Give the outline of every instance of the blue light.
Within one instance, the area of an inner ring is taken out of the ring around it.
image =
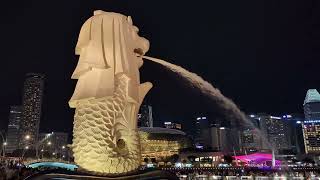
[[[201,145],[196,145],[196,148],[199,149],[203,149],[203,146]]]
[[[57,162],[37,162],[39,163],[34,163],[27,166],[31,168],[45,167],[60,168],[68,169],[69,170],[73,171],[78,168],[78,166],[73,164],[69,164]]]

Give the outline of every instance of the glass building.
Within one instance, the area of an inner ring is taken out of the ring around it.
[[[309,89],[307,92],[303,105],[304,107],[305,120],[302,125],[303,129],[304,142],[305,146],[305,151],[307,154],[310,153],[319,153],[320,151],[320,96],[319,92],[315,89]]]
[[[18,149],[19,141],[19,134],[20,124],[22,116],[22,106],[12,106],[10,107],[9,120],[7,132],[7,138],[6,153],[12,153],[14,150]]]
[[[195,131],[194,141],[195,141],[196,148],[203,149],[207,149],[211,147],[210,124],[210,122],[208,118],[204,116],[202,117],[198,117],[196,118]]]
[[[266,115],[264,116],[260,116],[260,127],[263,134],[267,139],[269,144],[265,144],[265,142],[263,145],[265,149],[270,149],[270,145],[277,153],[280,150],[290,149],[291,148],[290,143],[288,140],[288,133],[286,130],[286,124],[282,117]]]
[[[40,120],[41,116],[41,109],[42,101],[44,86],[44,75],[32,73],[27,73],[26,77],[24,84],[23,95],[22,103],[23,101],[22,120],[20,124],[20,136],[19,140],[20,140],[19,146],[21,149],[35,144],[38,138]]]

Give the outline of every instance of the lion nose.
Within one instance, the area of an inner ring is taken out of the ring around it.
[[[140,43],[141,45],[141,49],[143,50],[143,54],[144,54],[149,50],[150,44],[148,40],[144,38],[141,38],[139,45]]]

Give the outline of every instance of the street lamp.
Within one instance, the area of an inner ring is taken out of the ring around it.
[[[25,138],[27,140],[31,139],[30,138],[30,135],[26,135]]]
[[[6,144],[5,146],[6,141],[4,137],[4,132],[0,131],[0,135],[2,139],[3,144],[2,145],[2,152],[4,158],[5,156],[5,148]]]
[[[51,145],[52,143],[50,141],[46,144],[48,145]]]
[[[7,142],[4,142],[3,145],[3,156],[5,156],[6,146],[7,146]]]

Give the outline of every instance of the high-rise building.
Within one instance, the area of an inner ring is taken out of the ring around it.
[[[23,98],[22,100],[23,104],[22,119],[20,125],[20,136],[19,141],[20,139],[19,146],[21,148],[25,148],[23,147],[35,144],[38,138],[40,120],[41,116],[41,111],[42,99],[44,87],[44,75],[32,73],[28,73],[26,76],[25,83],[24,81]]]
[[[164,122],[164,127],[170,129],[177,129],[181,130],[182,129],[182,125],[180,123],[170,122]]]
[[[248,123],[239,128],[240,133],[240,137],[239,139],[240,143],[240,148],[242,152],[244,152],[257,151],[262,149],[262,138],[259,131],[260,131],[260,121],[261,119],[259,115],[252,114],[247,117],[248,121]]]
[[[305,121],[302,123],[304,140],[305,149],[305,153],[319,153],[320,151],[320,96],[319,92],[315,89],[309,89],[307,92],[304,102],[304,107]]]
[[[265,148],[270,148],[270,146],[277,152],[284,149],[289,149],[290,147],[290,142],[288,142],[288,133],[286,130],[286,125],[282,118],[282,117],[273,116],[267,115],[263,116],[260,116],[260,126],[262,133],[267,139],[269,143],[270,144],[266,146],[264,143]]]
[[[196,118],[195,131],[195,136],[194,138],[196,147],[199,148],[205,148],[203,149],[211,148],[210,124],[209,120],[208,118],[203,116],[204,117],[198,117]]]
[[[220,125],[218,124],[212,124],[210,128],[210,134],[211,146],[212,150],[216,151],[220,151],[221,150],[220,135]]]
[[[22,116],[22,106],[11,106],[10,109],[9,117],[9,121],[8,125],[6,141],[7,141],[6,149],[6,153],[11,153],[15,150],[18,149],[19,141],[19,129]]]
[[[138,115],[138,127],[153,127],[153,121],[152,110],[152,106],[146,105],[142,105],[140,108]]]
[[[297,154],[303,154],[305,150],[304,145],[304,141],[302,127],[302,123],[304,120],[304,119],[303,115],[299,114],[290,114],[286,115],[283,115],[282,118],[284,120],[285,124],[285,129],[287,136],[287,137],[289,144],[289,149],[292,153]]]

